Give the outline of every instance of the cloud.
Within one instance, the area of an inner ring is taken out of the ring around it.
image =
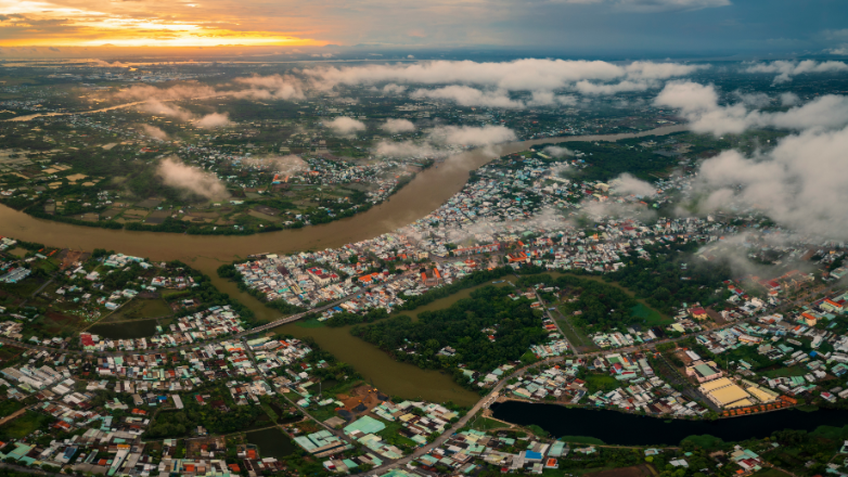
[[[146,124],[142,124],[141,127],[144,134],[153,138],[164,141],[169,139],[168,135],[161,129],[157,127],[150,125]]]
[[[187,165],[175,158],[165,158],[159,164],[157,168],[157,173],[162,179],[165,185],[185,190],[206,198],[212,200],[217,200],[230,197],[223,183],[213,174],[192,166]]]
[[[330,129],[335,133],[339,135],[346,136],[352,135],[366,130],[366,125],[363,123],[349,117],[341,116],[324,123],[324,126]]]
[[[758,108],[762,108],[771,105],[772,100],[766,93],[743,93],[737,90],[733,94],[747,106]]]
[[[796,105],[800,103],[800,99],[798,95],[791,92],[781,93],[780,97],[781,105],[784,106],[792,106]]]
[[[574,152],[567,148],[558,146],[551,145],[544,148],[543,152],[555,158],[560,158],[568,156],[573,156]]]
[[[382,83],[403,84],[456,85],[474,86],[496,91],[514,92],[519,91],[553,91],[569,87],[577,82],[585,80],[605,82],[621,79],[640,80],[658,80],[687,75],[708,65],[686,65],[675,63],[636,62],[623,66],[603,61],[544,59],[528,58],[505,62],[448,61],[444,60],[407,64],[312,68],[304,71],[317,89],[329,89],[341,85],[355,86]]]
[[[386,94],[395,95],[400,94],[406,91],[407,87],[399,85],[392,83],[385,85],[382,89],[383,93]]]
[[[271,155],[273,156],[247,158],[242,160],[246,164],[262,169],[270,170],[285,175],[291,175],[308,169],[309,165],[303,159],[296,155],[283,155],[285,156]]]
[[[148,85],[135,85],[117,92],[113,96],[117,99],[135,101],[171,101],[182,100],[215,96],[219,94],[213,87],[193,81],[189,81],[178,85],[166,88],[159,88]]]
[[[515,140],[516,138],[514,131],[503,126],[486,126],[482,127],[460,126],[445,126],[432,129],[429,133],[429,139],[436,144],[472,146],[487,146]]]
[[[647,90],[651,85],[647,82],[639,82],[627,80],[618,83],[608,84],[599,84],[585,81],[580,81],[575,84],[575,89],[579,92],[586,95],[613,95],[622,92],[634,92]]]
[[[626,202],[602,202],[586,199],[581,204],[581,212],[597,221],[610,217],[629,219],[635,219],[641,222],[651,222],[657,217],[657,213],[653,210],[642,204]]]
[[[452,85],[436,89],[419,89],[410,94],[410,98],[418,100],[425,99],[448,100],[453,101],[462,106],[475,106],[490,107],[508,109],[523,109],[525,106],[523,102],[511,100],[506,90],[484,91],[467,86],[459,85]]]
[[[708,8],[720,7],[732,5],[730,0],[562,0],[562,3],[577,4],[609,4],[614,10],[643,13],[650,13],[672,11],[677,11],[698,10]]]
[[[302,81],[293,76],[287,75],[272,75],[268,76],[256,76],[245,78],[238,78],[234,81],[238,84],[250,86],[249,90],[238,91],[231,94],[234,96],[247,98],[251,99],[302,100],[306,98]]]
[[[155,99],[141,104],[138,109],[155,115],[172,117],[181,121],[191,121],[195,116],[190,112],[175,105],[167,104]]]
[[[769,152],[748,157],[735,150],[726,151],[702,163],[695,189],[702,198],[699,209],[705,213],[715,209],[733,207],[749,207],[759,210],[777,222],[792,228],[800,233],[818,234],[841,240],[848,239],[848,222],[838,219],[845,214],[844,204],[848,203],[848,162],[844,158],[844,152],[848,146],[848,128],[832,131],[807,131],[784,138]]]
[[[703,133],[707,132],[717,135],[730,133],[737,134],[754,127],[773,127],[797,130],[815,128],[834,129],[848,124],[848,97],[833,95],[822,96],[803,105],[794,107],[784,112],[765,113],[755,110],[751,110],[742,102],[726,106],[718,105],[719,96],[713,85],[707,86],[691,82],[674,82],[666,85],[654,100],[655,105],[662,107],[669,107],[679,110],[693,131]]]
[[[635,177],[628,173],[624,173],[610,183],[614,188],[616,192],[623,195],[652,196],[656,194],[656,187],[649,183]]]
[[[199,128],[206,129],[211,129],[233,125],[229,120],[227,113],[212,113],[202,117],[194,122],[194,125]]]
[[[744,71],[750,73],[780,73],[773,79],[773,84],[778,84],[792,81],[793,77],[800,74],[813,73],[820,73],[841,72],[848,71],[848,64],[838,61],[831,61],[817,62],[813,60],[795,61],[789,61],[779,60],[768,63],[760,63],[749,66]]]
[[[379,156],[392,157],[442,157],[447,155],[447,151],[440,151],[436,149],[431,145],[426,143],[422,144],[417,144],[411,141],[403,141],[399,142],[391,141],[380,141],[374,149],[375,154]]]
[[[404,119],[388,119],[380,128],[389,133],[394,134],[398,133],[411,132],[416,130],[415,125],[411,121]]]

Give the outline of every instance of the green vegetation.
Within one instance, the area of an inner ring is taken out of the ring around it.
[[[722,439],[708,434],[702,435],[694,435],[687,437],[681,442],[681,446],[685,446],[688,443],[700,448],[708,450],[713,450],[723,448],[726,444]]]
[[[611,376],[602,374],[588,374],[583,378],[586,382],[587,391],[591,394],[599,391],[610,392],[620,387],[621,383]]]
[[[637,296],[646,300],[647,304],[665,314],[670,314],[682,303],[693,303],[698,302],[705,306],[721,302],[728,297],[730,292],[726,290],[721,293],[714,292],[723,282],[731,277],[729,264],[723,262],[719,263],[706,262],[699,260],[691,260],[691,256],[684,253],[695,245],[682,246],[679,252],[664,253],[658,249],[650,249],[651,260],[634,260],[630,265],[608,274],[603,278],[608,281],[614,281],[635,292]],[[682,263],[688,263],[686,270],[681,267]]]
[[[7,441],[14,439],[21,439],[29,435],[36,430],[41,429],[46,429],[47,424],[53,421],[52,417],[32,411],[28,411],[22,415],[0,427],[0,440]]]
[[[24,407],[24,405],[19,401],[18,401],[7,397],[0,401],[0,418],[8,416]]]
[[[455,365],[462,363],[472,370],[486,373],[501,365],[519,360],[531,345],[541,343],[548,337],[541,326],[541,319],[530,307],[530,302],[525,297],[515,301],[509,297],[512,292],[511,288],[487,286],[474,291],[468,299],[460,300],[447,309],[421,313],[416,323],[405,315],[382,320],[367,326],[353,327],[352,333],[390,353],[398,360],[413,363],[424,369],[449,369],[457,381],[464,384],[469,381]],[[450,346],[456,350],[456,355],[449,357],[435,355],[446,346]],[[492,342],[483,329],[493,329],[495,338]]]
[[[586,436],[561,436],[558,440],[574,444],[595,445],[604,445],[605,443],[601,440],[597,438]]]

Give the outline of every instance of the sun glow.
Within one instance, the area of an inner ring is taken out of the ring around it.
[[[324,46],[327,42],[272,31],[241,29],[241,25],[224,25],[205,19],[199,15],[132,13],[112,13],[101,11],[95,8],[85,9],[46,2],[25,0],[21,1],[0,0],[0,46],[12,47],[29,46],[43,46],[94,47],[108,45],[123,47],[204,47],[227,46]],[[199,4],[181,4],[182,8],[196,12]]]

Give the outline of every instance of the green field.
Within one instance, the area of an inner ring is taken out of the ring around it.
[[[769,378],[784,377],[802,376],[807,373],[804,369],[797,365],[786,368],[781,367],[781,368],[776,369],[763,372],[761,374]]]
[[[591,374],[586,377],[586,386],[589,393],[591,394],[601,390],[608,392],[620,387],[621,383],[611,376],[605,375]]]
[[[645,320],[644,324],[646,327],[663,326],[672,324],[674,320],[664,316],[657,311],[640,302],[639,304],[632,308],[632,315]]]
[[[790,477],[790,474],[777,469],[772,468],[768,468],[761,471],[757,473],[752,475],[752,477]]]
[[[564,442],[576,444],[595,445],[604,445],[605,443],[601,440],[597,438],[586,436],[564,436],[557,439]]]
[[[133,320],[149,318],[156,318],[171,315],[173,312],[168,304],[163,299],[134,299],[123,306],[110,316],[103,322],[112,322]]]
[[[31,411],[27,411],[26,413],[1,427],[0,428],[0,440],[22,439],[34,431],[42,427],[53,419],[48,416]]]

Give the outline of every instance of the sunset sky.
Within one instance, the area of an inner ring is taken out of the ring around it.
[[[645,51],[660,52],[752,52],[763,51],[802,54],[845,54],[848,50],[848,2],[841,0],[631,0],[432,0],[363,0],[353,1],[331,0],[122,0],[0,0],[0,47],[12,48],[28,46],[46,47],[155,46],[210,47],[218,45],[268,45],[302,47],[326,45],[392,47],[438,47],[511,46],[579,52],[606,51],[633,52]]]

